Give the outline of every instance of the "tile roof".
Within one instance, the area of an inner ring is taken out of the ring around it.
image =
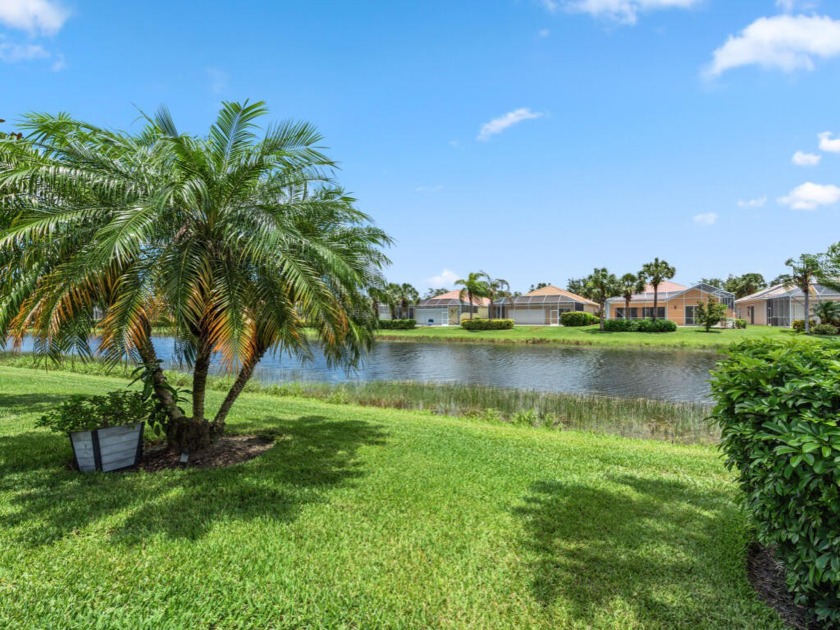
[[[429,306],[456,305],[459,303],[465,306],[471,304],[466,298],[466,293],[463,300],[460,296],[461,291],[457,289],[447,292],[436,297],[422,300],[418,303],[418,307]],[[487,298],[479,298],[473,297],[472,306],[488,306],[491,301]]]

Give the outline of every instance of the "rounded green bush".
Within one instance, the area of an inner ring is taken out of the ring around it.
[[[416,326],[416,321],[413,319],[397,319],[393,320],[378,320],[378,328],[382,330],[405,330],[414,329]]]
[[[574,327],[593,325],[599,322],[599,318],[590,313],[582,311],[569,311],[561,314],[560,321],[563,326]]]
[[[483,330],[501,330],[512,329],[514,325],[514,321],[511,319],[494,319],[474,318],[472,319],[467,319],[462,321],[461,326],[466,330],[472,331]]]
[[[840,330],[836,326],[829,324],[825,323],[821,323],[813,327],[810,332],[815,335],[837,335]]]
[[[721,428],[721,448],[726,456],[726,466],[737,471],[746,509],[756,525],[758,538],[762,544],[773,546],[786,569],[788,585],[797,603],[808,607],[824,627],[840,627],[840,346],[815,343],[804,338],[780,341],[752,340],[731,347],[728,356],[712,374],[712,391],[716,402],[711,420]]]

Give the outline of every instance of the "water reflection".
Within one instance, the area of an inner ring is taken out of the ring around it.
[[[626,350],[550,346],[443,344],[393,342],[378,342],[359,369],[349,373],[340,368],[329,368],[323,355],[317,351],[311,361],[305,362],[283,355],[265,358],[255,372],[255,378],[265,384],[295,381],[344,382],[348,381],[407,380],[426,382],[480,384],[547,391],[647,398],[674,401],[705,402],[709,400],[708,373],[719,358],[717,354],[701,352]],[[155,347],[168,368],[177,367],[174,339],[168,337],[155,337]],[[213,369],[220,372],[221,366],[215,361]],[[25,343],[24,351],[31,350],[31,343]]]

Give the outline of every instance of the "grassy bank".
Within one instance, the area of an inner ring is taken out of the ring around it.
[[[465,416],[483,420],[559,430],[572,429],[615,434],[629,437],[655,439],[687,443],[713,443],[717,441],[718,432],[705,421],[710,411],[710,405],[695,403],[675,403],[645,399],[630,399],[592,395],[565,394],[477,385],[443,384],[408,382],[371,382],[336,384],[298,382],[266,386],[252,380],[245,390],[277,397],[302,397],[336,403],[397,409],[411,409],[455,416]],[[67,361],[59,366],[47,364],[31,356],[0,355],[0,366],[33,369],[38,367],[79,374],[102,375],[129,378],[133,369],[125,366],[110,369],[97,362]],[[232,383],[232,377],[211,377],[209,383],[211,390],[227,392]],[[190,389],[191,375],[169,372],[169,379],[176,387]]]
[[[439,326],[435,327],[419,327],[413,330],[391,330],[378,332],[378,338],[383,340],[437,342],[510,343],[548,343],[569,345],[626,348],[670,349],[677,348],[705,350],[723,349],[736,342],[747,339],[780,337],[794,334],[791,330],[764,326],[751,326],[744,329],[713,330],[707,334],[703,329],[693,327],[682,327],[672,333],[659,333],[601,332],[597,326],[579,327],[545,326],[519,326],[509,330],[487,331],[467,331],[458,326]]]
[[[734,488],[714,448],[524,428],[435,415],[247,393],[233,410],[231,431],[273,434],[277,444],[258,459],[226,469],[79,476],[64,466],[72,454],[65,438],[33,427],[36,417],[71,393],[104,391],[125,385],[121,379],[0,367],[0,627],[155,627],[650,628],[782,628],[777,616],[758,601],[745,577],[744,548],[752,536],[735,502]],[[211,391],[209,403],[217,406],[222,395]]]

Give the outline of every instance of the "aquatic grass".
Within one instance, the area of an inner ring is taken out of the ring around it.
[[[448,384],[394,381],[353,382],[337,384],[299,381],[279,384],[263,384],[253,379],[246,387],[246,392],[266,394],[272,396],[309,398],[336,404],[353,404],[372,407],[425,411],[440,415],[463,416],[493,422],[502,422],[560,430],[572,429],[683,443],[715,443],[718,439],[718,430],[704,420],[710,415],[711,406],[703,403],[672,402],[638,398],[623,398],[598,395],[570,394],[470,384]],[[60,364],[45,364],[33,355],[0,355],[0,365],[8,367],[54,369],[80,374],[110,376],[129,378],[133,366],[120,365],[112,368],[95,361],[66,360]],[[232,383],[232,376],[213,376],[208,380],[208,390],[227,392]],[[189,390],[192,378],[188,374],[169,371],[169,380],[176,387]]]

